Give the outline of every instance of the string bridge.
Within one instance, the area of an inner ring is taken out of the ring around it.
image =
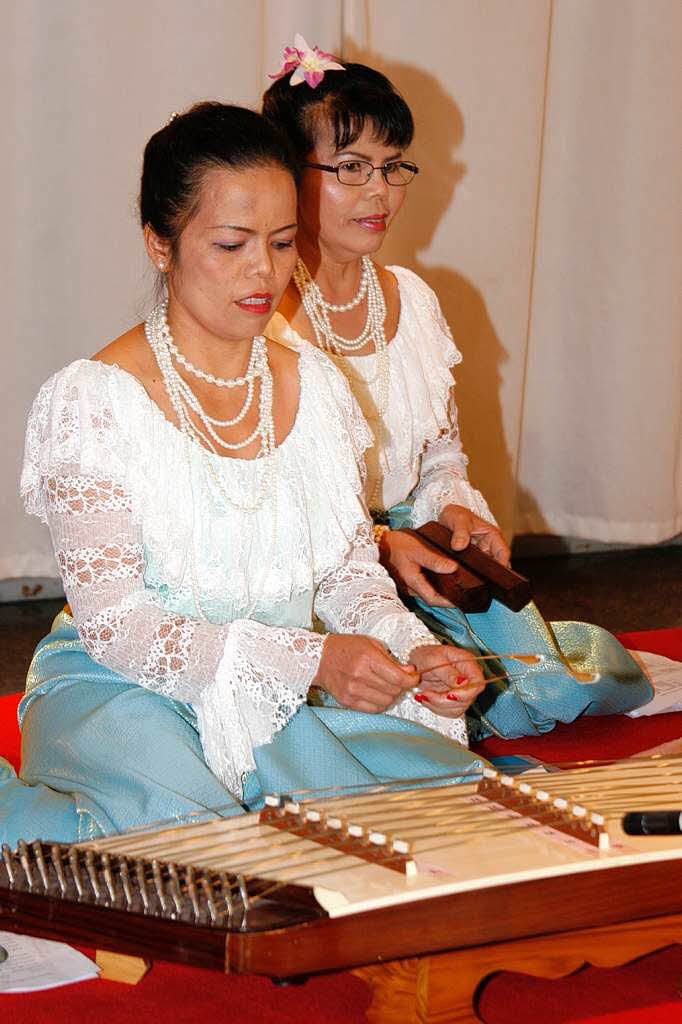
[[[390,834],[371,827],[352,817],[339,816],[338,812],[330,813],[312,806],[275,795],[268,795],[265,801],[265,807],[260,813],[260,822],[269,826],[366,861],[409,876],[416,874],[415,862],[410,855],[410,843]]]
[[[478,793],[487,799],[534,820],[543,825],[595,846],[601,851],[609,850],[609,836],[604,816],[598,812],[564,797],[553,795],[540,786],[533,785],[523,776],[514,777],[486,768],[478,787]]]

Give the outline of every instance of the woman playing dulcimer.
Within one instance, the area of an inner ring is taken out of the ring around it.
[[[465,774],[481,765],[459,742],[462,713],[483,687],[481,669],[469,652],[442,646],[400,600],[378,557],[363,496],[364,451],[372,439],[341,373],[311,345],[298,354],[262,336],[296,262],[296,164],[286,144],[261,116],[236,107],[206,102],[174,118],[147,143],[139,202],[147,254],[164,279],[166,297],[146,320],[88,359],[79,359],[51,377],[41,389],[30,414],[21,487],[27,509],[48,523],[69,604],[35,652],[19,714],[23,725],[22,778],[0,759],[0,841],[14,845],[18,838],[71,841],[214,808],[233,814],[259,805],[265,792],[369,783],[384,779]],[[311,683],[335,700],[336,707],[313,709],[304,703]],[[314,612],[330,631],[326,638],[311,629]],[[413,699],[414,692],[429,699],[429,710]]]
[[[438,520],[450,530],[454,553],[472,542],[506,565],[510,552],[482,495],[470,485],[458,430],[451,369],[461,360],[434,293],[419,277],[404,267],[381,267],[372,261],[420,169],[405,155],[413,136],[413,119],[407,104],[384,75],[362,64],[340,62],[297,37],[294,47],[286,47],[284,66],[264,96],[263,113],[292,140],[303,166],[299,194],[299,261],[267,334],[301,351],[310,343],[326,351],[345,375],[373,431],[375,443],[368,456],[367,499],[379,524],[381,561],[436,633],[484,657],[491,683],[469,711],[469,727],[474,736],[498,734],[511,737],[545,731],[559,721],[572,721],[580,714],[607,714],[625,711],[649,701],[653,690],[634,661],[615,638],[598,627],[576,622],[546,624],[532,603],[516,614],[494,600],[488,612],[465,615],[437,593],[422,571],[450,572],[456,565],[399,528]]]

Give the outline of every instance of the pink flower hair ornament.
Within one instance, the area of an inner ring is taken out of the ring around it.
[[[294,70],[289,83],[292,87],[298,85],[304,81],[312,88],[317,87],[323,79],[325,71],[336,70],[344,71],[346,69],[334,60],[334,56],[321,50],[316,46],[311,48],[300,34],[295,34],[294,47],[284,46],[283,63],[281,68],[276,74],[267,76],[276,81]]]

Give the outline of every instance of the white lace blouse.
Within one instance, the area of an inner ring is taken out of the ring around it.
[[[495,520],[484,498],[467,480],[468,460],[462,449],[454,400],[452,367],[461,361],[461,355],[455,345],[435,294],[423,280],[406,268],[392,265],[389,269],[397,278],[400,296],[400,315],[396,334],[389,344],[389,395],[381,437],[378,429],[376,367],[376,356],[331,357],[346,377],[375,436],[375,443],[367,455],[366,493],[374,510],[384,510],[399,502],[411,500],[413,527],[438,518],[444,507],[450,503],[464,506],[491,523]],[[298,350],[308,344],[279,313],[268,324],[267,335]]]
[[[256,512],[246,513],[241,506],[253,506],[267,461],[220,458],[186,441],[130,373],[98,362],[79,360],[52,376],[39,392],[29,418],[21,488],[27,510],[48,523],[68,600],[83,644],[94,660],[161,694],[191,703],[196,709],[207,763],[232,792],[239,793],[244,775],[254,767],[252,748],[269,741],[296,711],[318,669],[324,638],[311,630],[313,611],[331,632],[366,634],[383,641],[398,658],[433,638],[425,627],[403,608],[391,581],[378,562],[363,495],[363,452],[372,440],[350,391],[330,361],[308,345],[299,357],[300,405],[292,431],[271,456],[275,463],[271,491]],[[390,712],[422,723],[464,740],[462,722],[438,717],[406,695]]]

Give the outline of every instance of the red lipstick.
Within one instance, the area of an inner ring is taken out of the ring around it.
[[[241,300],[237,300],[236,303],[240,308],[247,312],[259,315],[267,314],[271,311],[272,301],[272,295],[268,293],[254,293]]]
[[[365,217],[355,219],[357,223],[371,231],[382,232],[386,230],[386,224],[387,214],[380,215],[369,215]]]

